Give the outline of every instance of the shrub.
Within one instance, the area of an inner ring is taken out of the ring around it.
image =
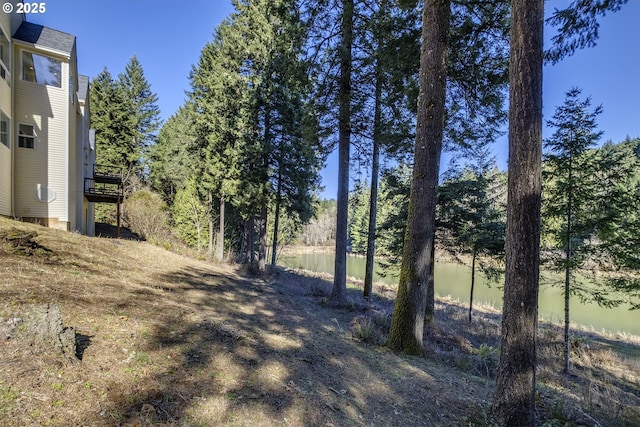
[[[355,317],[350,324],[350,330],[353,337],[365,343],[375,345],[381,344],[384,342],[385,336],[379,328],[375,321],[371,317],[359,315]]]
[[[144,239],[156,243],[163,244],[171,240],[171,229],[169,225],[169,216],[166,205],[161,196],[149,190],[144,189],[138,191],[127,198],[124,204],[124,219],[128,224],[130,229]]]
[[[485,373],[487,377],[494,377],[496,369],[498,364],[499,354],[498,349],[484,343],[480,345],[480,347],[474,350],[475,358],[476,362],[475,367],[476,371],[481,375],[485,375]]]
[[[172,212],[177,234],[190,246],[196,248],[199,253],[207,241],[207,230],[209,218],[208,207],[203,203],[198,194],[198,184],[195,179],[191,179],[186,188],[179,190],[175,197]]]

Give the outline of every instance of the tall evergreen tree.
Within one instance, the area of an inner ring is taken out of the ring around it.
[[[261,161],[259,165],[259,181],[265,185],[261,186],[260,205],[258,263],[261,270],[266,267],[267,216],[269,204],[274,203],[277,216],[283,207],[288,214],[306,221],[311,215],[311,194],[316,182],[322,157],[317,134],[317,125],[310,96],[309,64],[303,60],[304,44],[307,31],[301,19],[295,0],[268,1],[263,4],[263,18],[269,25],[273,33],[267,49],[264,68],[259,71],[263,77],[257,91],[257,122],[259,126],[259,137]],[[279,221],[275,221],[273,233],[273,246],[277,246]]]
[[[349,217],[348,232],[351,251],[358,254],[363,254],[367,252],[368,230],[368,224],[370,204],[369,200],[370,194],[370,187],[366,181],[356,183],[354,189],[350,192],[349,209]]]
[[[338,102],[339,106],[338,119],[338,181],[336,236],[334,274],[332,297],[341,304],[346,300],[346,260],[348,229],[348,201],[349,179],[351,137],[352,129],[351,125],[352,79],[352,63],[354,4],[354,0],[342,0],[342,11],[340,28],[341,40],[338,52],[339,60]]]
[[[640,245],[640,215],[637,208],[637,202],[640,198],[640,138],[632,139],[628,138],[619,144],[606,143],[597,151],[597,157],[607,165],[599,174],[598,201],[593,207],[598,223],[597,235],[599,242],[592,254],[592,259],[597,261],[597,270],[601,271],[600,282],[609,293],[616,293],[620,299],[629,303],[632,309],[640,309],[640,255],[637,249]],[[598,292],[591,293],[599,303],[601,300]]]
[[[401,262],[402,250],[407,222],[409,197],[411,182],[412,168],[406,164],[402,163],[391,169],[383,172],[381,182],[381,202],[379,206],[380,225],[377,238],[377,250],[388,262],[388,267],[395,266]]]
[[[436,190],[438,179],[440,154],[444,132],[447,66],[447,59],[451,9],[449,0],[427,0],[423,5],[421,58],[420,67],[420,89],[412,182],[407,223],[398,291],[388,341],[389,348],[411,354],[423,354],[423,329],[425,317],[429,276],[433,260],[435,229]],[[432,219],[424,221],[425,216]]]
[[[185,188],[189,178],[202,172],[202,158],[197,151],[196,140],[197,136],[193,125],[194,121],[192,106],[188,104],[183,106],[164,123],[157,136],[157,142],[149,148],[149,177],[152,188],[164,195],[166,201],[170,203],[180,189]]]
[[[580,100],[581,89],[573,88],[566,93],[565,103],[557,108],[552,119],[547,121],[548,125],[556,129],[555,133],[544,143],[547,150],[545,158],[545,190],[544,214],[545,221],[559,219],[561,226],[554,230],[555,237],[563,253],[563,257],[551,259],[552,268],[564,272],[564,306],[565,314],[564,337],[564,372],[569,373],[570,353],[569,329],[570,325],[570,294],[581,291],[571,285],[576,280],[572,273],[587,260],[588,240],[593,234],[595,225],[588,217],[588,207],[595,203],[598,171],[601,167],[586,150],[595,147],[603,132],[596,131],[596,118],[602,111],[601,105],[590,111],[591,99]]]
[[[495,165],[495,161],[484,148],[476,152],[475,162],[459,171],[448,171],[449,178],[439,187],[438,200],[438,226],[443,240],[442,245],[449,250],[458,261],[463,263],[461,255],[471,256],[471,279],[468,320],[472,321],[472,311],[477,266],[488,278],[497,280],[502,269],[499,266],[504,255],[504,240],[506,203],[503,197],[501,181],[502,176]]]
[[[535,421],[535,405],[536,335],[538,306],[541,181],[542,123],[542,59],[544,4],[543,0],[530,1],[514,0],[512,4],[510,48],[509,159],[507,222],[506,229],[506,266],[502,326],[501,347],[495,396],[497,415],[505,425],[533,426]]]
[[[494,400],[497,417],[507,425],[533,426],[535,422],[535,391],[537,302],[539,279],[540,199],[542,136],[542,77],[544,2],[540,0],[533,2],[513,0],[511,7],[510,63],[509,154],[508,200],[506,242],[506,266],[500,355]],[[554,62],[589,43],[572,44],[573,37],[592,42],[598,37],[596,16],[610,10],[618,10],[626,0],[603,2],[596,0],[576,0],[567,8],[554,13],[550,22],[559,26],[559,33],[553,38],[554,43],[546,56]],[[585,8],[594,12],[583,15],[579,12]]]
[[[131,117],[125,107],[125,95],[106,67],[92,81],[90,87],[90,96],[92,112],[92,127],[96,129],[96,148],[97,164],[116,166],[127,169],[129,165],[137,163],[138,158],[130,139]]]
[[[250,154],[256,152],[249,150],[252,137],[256,136],[255,114],[253,114],[251,94],[255,93],[255,77],[251,71],[252,61],[243,53],[247,48],[247,21],[238,13],[234,13],[216,28],[213,40],[204,46],[198,64],[193,69],[190,76],[192,89],[189,95],[195,107],[196,129],[198,136],[197,145],[205,164],[201,182],[203,186],[217,202],[217,208],[218,226],[214,255],[220,261],[223,256],[225,239],[227,202],[233,199],[236,205],[240,204],[238,197],[244,176],[254,180],[255,170],[248,160]],[[246,194],[242,200],[246,201],[252,195]],[[235,2],[237,8],[241,7],[240,2]],[[237,208],[232,210],[238,212]]]
[[[415,18],[412,13],[403,10],[388,0],[380,0],[370,5],[371,13],[364,35],[365,40],[360,43],[368,53],[368,57],[363,62],[364,67],[370,67],[367,78],[373,81],[369,102],[372,106],[372,113],[365,108],[366,113],[373,117],[370,127],[371,149],[371,182],[369,198],[367,239],[366,240],[366,260],[363,297],[369,299],[372,293],[376,232],[380,161],[384,153],[391,157],[404,158],[410,150],[411,134],[410,128],[413,122],[415,104],[416,100],[411,90],[418,67],[419,61],[414,53],[419,51],[416,37]]]
[[[157,104],[157,95],[151,91],[150,85],[146,79],[141,65],[134,55],[116,81],[106,68],[94,79],[90,87],[91,94],[93,125],[96,130],[97,154],[97,162],[120,167],[125,174],[125,187],[130,189],[135,174],[139,178],[145,179],[148,172],[146,165],[147,149],[155,140],[155,134],[160,124],[160,113]]]
[[[133,120],[132,136],[135,140],[135,145],[140,152],[141,156],[145,155],[148,147],[155,142],[156,135],[161,123],[159,106],[157,104],[158,100],[158,96],[152,91],[151,86],[144,74],[143,67],[135,55],[133,55],[125,67],[124,72],[119,75],[118,84],[121,88],[126,100],[126,105]]]
[[[406,36],[402,31],[413,33],[411,28],[384,33],[390,27],[382,22],[396,16],[397,8],[385,5],[394,3],[383,0],[368,3],[338,0],[323,0],[305,9],[310,35],[308,45],[308,56],[315,65],[314,69],[317,85],[316,93],[319,121],[322,130],[329,130],[327,137],[322,140],[328,150],[338,149],[338,196],[336,252],[333,293],[336,300],[343,300],[346,293],[346,254],[348,229],[348,198],[350,165],[355,161],[369,164],[369,147],[373,139],[374,127],[378,127],[377,142],[382,145],[383,130],[398,132],[397,118],[385,120],[398,112],[406,113],[402,120],[405,125],[413,120],[402,100],[406,90],[404,83],[413,81],[413,72],[407,72],[400,78],[399,64],[417,63],[413,50],[406,49],[404,45],[415,45],[416,38]],[[376,64],[383,65],[375,59],[381,55],[382,50],[386,59],[387,74],[379,72],[376,79]],[[375,34],[398,43],[377,47],[380,42]],[[381,120],[374,126],[376,98],[378,103]],[[388,73],[392,66],[397,67],[395,80]],[[404,13],[405,21],[411,21],[411,13]],[[377,81],[378,83],[378,96],[374,95]],[[391,95],[396,96],[394,107]],[[410,132],[405,132],[405,142]],[[402,56],[402,60],[393,62]],[[411,108],[415,108],[415,100]]]
[[[429,129],[432,122],[442,120],[431,112],[424,117],[420,117],[425,106],[434,107],[434,103],[418,104],[418,121],[416,137],[414,175],[416,179],[411,185],[423,193],[417,199],[425,199],[418,214],[409,209],[409,216],[417,215],[413,225],[407,228],[407,241],[420,241],[415,247],[403,249],[403,269],[406,277],[412,276],[416,291],[406,298],[403,291],[399,292],[400,299],[396,299],[396,308],[403,308],[394,312],[394,317],[406,316],[402,321],[398,318],[391,335],[393,345],[410,352],[416,352],[421,346],[414,345],[422,335],[424,320],[409,320],[409,317],[432,319],[434,307],[434,235],[427,237],[425,233],[433,233],[435,229],[435,213],[440,156],[443,145],[465,149],[471,144],[488,144],[499,132],[505,116],[502,106],[506,81],[506,38],[508,3],[504,2],[477,3],[451,2],[446,5],[449,12],[445,30],[441,30],[441,41],[447,40],[442,59],[446,64],[440,75],[436,76],[433,69],[426,70],[426,66],[435,67],[421,61],[420,74],[421,84],[436,92],[442,87],[445,94],[445,107],[441,112],[446,123],[440,135],[432,133],[426,138],[423,120],[428,119]],[[422,53],[427,40],[425,27],[434,24],[423,19]],[[401,328],[411,328],[402,339],[399,335]],[[434,3],[424,4],[423,9],[434,9]],[[424,282],[424,302],[416,300],[422,297],[421,286]],[[420,158],[426,159],[426,165],[418,166]],[[399,291],[404,287],[401,271]],[[416,309],[424,309],[425,313],[418,315]],[[429,80],[424,76],[432,72]],[[418,279],[424,271],[424,279]],[[489,44],[493,49],[484,49]],[[423,151],[419,156],[418,149]]]
[[[208,207],[203,202],[199,193],[199,184],[195,176],[189,179],[185,187],[178,190],[172,208],[172,215],[178,235],[186,242],[200,251],[204,245],[208,220]]]
[[[191,73],[192,87],[191,97],[196,107],[196,120],[201,150],[206,159],[205,186],[220,199],[218,248],[222,245],[224,230],[224,205],[229,201],[245,223],[243,252],[250,261],[255,257],[254,238],[254,222],[258,218],[260,242],[258,257],[262,268],[266,263],[266,228],[269,203],[273,200],[288,209],[295,209],[305,218],[310,205],[310,192],[317,178],[318,164],[313,137],[307,137],[305,121],[309,116],[306,111],[306,70],[300,59],[304,33],[293,1],[246,0],[233,2],[237,11],[216,29],[215,39],[204,47],[198,66]],[[283,198],[293,198],[299,196],[300,203],[283,203]],[[291,190],[295,187],[299,189],[297,193]]]
[[[308,104],[303,108],[297,107],[298,103],[287,103],[291,110],[284,110],[281,118],[286,126],[281,138],[275,144],[273,154],[274,164],[271,179],[275,194],[275,217],[273,233],[271,267],[275,267],[277,249],[279,240],[279,220],[280,214],[283,210],[289,217],[303,223],[308,222],[314,214],[313,198],[317,185],[320,167],[324,160],[318,137],[317,123],[313,110]]]

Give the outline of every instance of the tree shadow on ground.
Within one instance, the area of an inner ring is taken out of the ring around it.
[[[456,423],[461,415],[480,406],[483,398],[487,399],[490,386],[481,380],[472,385],[477,393],[469,393],[469,378],[448,375],[440,366],[428,364],[425,359],[394,355],[382,348],[365,346],[353,340],[348,327],[351,319],[365,308],[337,309],[322,305],[322,284],[297,275],[281,271],[276,281],[249,280],[236,276],[221,276],[202,269],[190,268],[157,277],[163,288],[150,288],[140,293],[137,304],[152,303],[153,298],[170,297],[176,301],[175,311],[163,314],[138,350],[138,355],[147,354],[131,367],[142,371],[150,359],[155,366],[151,375],[142,375],[136,389],[125,392],[115,383],[111,389],[111,411],[119,415],[119,422],[147,424],[162,422],[183,422],[205,425],[363,425],[446,425]],[[436,404],[438,395],[445,387],[438,382],[446,377],[448,387],[458,387],[458,408],[442,409]],[[152,361],[161,352],[170,354],[171,360]]]
[[[142,241],[146,239],[144,239],[130,230],[129,228],[122,226],[120,228],[120,236],[118,237],[117,228],[116,226],[111,224],[100,222],[96,222],[95,227],[95,236],[103,238],[117,238],[128,240]]]

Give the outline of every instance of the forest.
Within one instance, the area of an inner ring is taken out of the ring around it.
[[[554,131],[550,138],[542,139],[542,67],[596,44],[599,16],[622,9],[627,0],[581,0],[546,15],[543,1],[387,0],[234,0],[235,11],[217,27],[191,71],[186,103],[162,124],[156,97],[135,55],[117,77],[106,68],[91,80],[92,127],[96,129],[97,163],[121,167],[125,178],[125,220],[134,233],[161,246],[187,245],[212,260],[246,263],[256,272],[273,271],[281,247],[295,241],[311,245],[335,243],[335,270],[330,300],[337,305],[347,305],[346,254],[353,251],[368,258],[362,299],[372,299],[373,257],[384,260],[399,276],[393,316],[386,345],[395,351],[422,356],[424,325],[439,316],[434,307],[433,276],[435,247],[487,274],[504,278],[504,304],[495,400],[496,414],[507,425],[534,425],[537,306],[540,266],[562,273],[565,302],[564,370],[570,373],[569,295],[576,295],[608,307],[626,304],[640,308],[640,218],[636,204],[640,197],[640,137],[630,137],[622,141],[602,141],[597,119],[603,107],[568,81],[565,100],[544,123]],[[333,151],[338,153],[337,199],[320,200],[320,171]],[[509,139],[509,168],[500,171],[490,145],[506,132]],[[543,24],[554,34],[551,46],[543,49]],[[111,210],[100,208],[98,221],[113,221]],[[439,163],[445,150],[454,160],[443,168]],[[366,173],[352,177],[355,168]],[[589,279],[576,282],[576,274]]]

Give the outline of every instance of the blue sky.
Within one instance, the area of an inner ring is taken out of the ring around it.
[[[47,0],[45,14],[27,14],[27,20],[75,35],[77,40],[79,72],[93,78],[106,66],[114,76],[123,71],[130,57],[135,54],[141,62],[153,91],[158,94],[162,118],[166,119],[176,111],[185,100],[185,91],[189,88],[188,75],[193,64],[197,63],[201,49],[211,39],[216,26],[234,10],[229,0]],[[621,141],[627,136],[640,137],[640,0],[630,0],[620,12],[608,15],[600,20],[600,36],[597,47],[583,50],[556,65],[545,67],[543,93],[545,118],[551,118],[556,107],[564,101],[565,93],[573,86],[581,87],[584,96],[591,96],[594,105],[602,104],[604,109],[598,120],[599,129],[604,131],[603,140]],[[324,198],[336,198],[337,157],[332,155],[323,173]],[[502,168],[506,167],[507,141],[506,136],[495,142],[494,151]],[[545,5],[548,13],[555,7],[562,7],[568,1],[548,0]],[[544,137],[549,136],[552,130],[544,129]],[[445,157],[441,163],[446,166],[447,162]],[[350,176],[357,176],[355,169]]]

